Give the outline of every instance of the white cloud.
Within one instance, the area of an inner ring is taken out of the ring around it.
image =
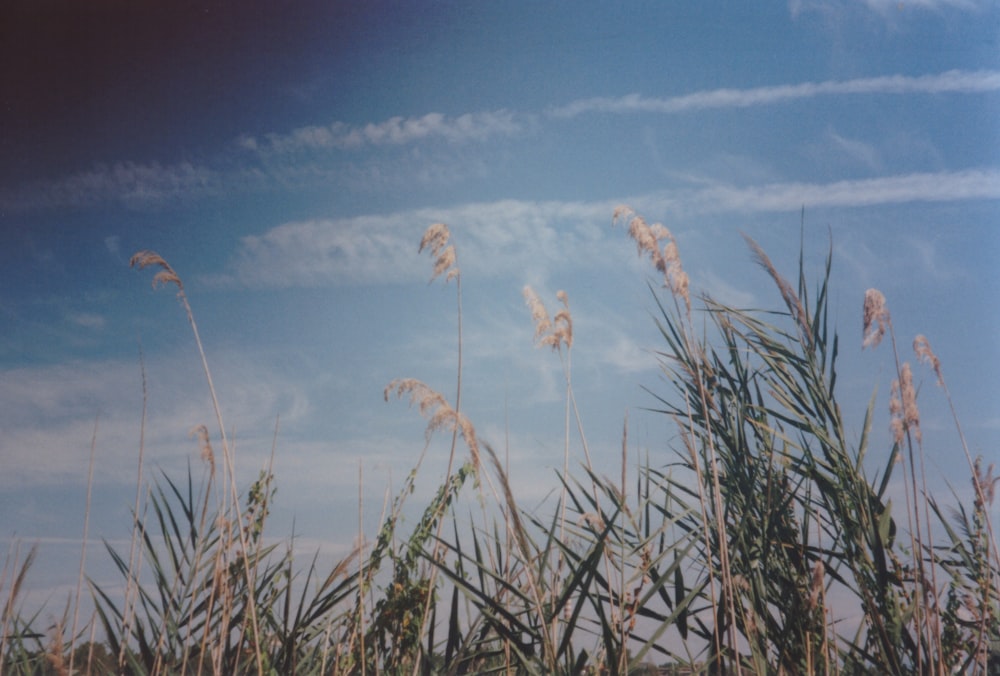
[[[675,195],[666,195],[662,199],[691,213],[793,211],[803,207],[850,207],[917,202],[957,201],[983,199],[1000,199],[1000,169],[975,169],[957,172],[922,173],[857,180],[844,180],[826,184],[804,183],[777,183],[760,186],[742,187],[720,185],[696,191],[680,198]]]
[[[871,170],[881,169],[882,163],[877,150],[872,145],[859,140],[842,136],[832,129],[828,129],[825,136],[835,150]]]
[[[716,301],[737,308],[743,308],[752,307],[756,302],[756,296],[744,286],[738,287],[726,281],[711,269],[698,270],[697,276],[700,284],[701,291]]]
[[[406,117],[396,116],[382,122],[353,126],[338,121],[326,126],[305,126],[286,134],[270,133],[260,139],[243,135],[236,143],[245,150],[281,153],[337,149],[346,150],[368,146],[401,145],[437,138],[454,143],[481,141],[494,136],[510,136],[522,132],[524,125],[517,116],[507,110],[467,113],[453,118],[437,112],[431,112],[419,117]]]
[[[633,374],[657,369],[659,365],[658,357],[650,350],[643,348],[634,340],[623,332],[618,330],[611,330],[614,335],[612,343],[607,346],[604,355],[604,361],[622,373]]]
[[[4,458],[5,473],[0,474],[0,486],[70,483],[82,483],[87,471],[90,443],[96,429],[96,455],[100,481],[126,484],[134,481],[140,440],[140,427],[143,398],[139,365],[128,360],[106,360],[7,369],[0,378],[0,457]],[[283,421],[292,422],[309,412],[308,397],[279,369],[260,364],[260,360],[231,350],[213,361],[213,377],[220,394],[226,424],[236,430],[245,469],[269,451],[274,418],[280,413]],[[149,386],[145,446],[147,468],[159,465],[179,469],[188,458],[197,459],[197,441],[189,437],[189,431],[199,423],[215,429],[212,405],[196,357],[183,354],[145,361]]]
[[[833,0],[789,0],[789,12],[794,19],[804,12],[814,12],[829,14],[846,8],[852,5],[862,5],[868,9],[884,17],[898,14],[906,10],[917,9],[934,11],[955,10],[971,12],[986,9],[991,5],[991,0],[860,0],[841,0],[837,2]]]
[[[330,219],[282,224],[261,235],[244,237],[228,273],[215,282],[278,287],[395,283],[429,279],[430,263],[415,254],[422,231],[433,222],[444,222],[455,227],[460,269],[466,260],[473,263],[479,275],[490,276],[520,269],[529,278],[540,269],[595,260],[600,256],[601,225],[609,224],[614,204],[602,203],[529,202],[508,200],[490,203],[476,203],[440,209],[425,209],[344,219]]]
[[[517,273],[521,281],[543,278],[552,270],[567,266],[599,268],[606,260],[611,214],[619,201],[585,202],[536,202],[505,200],[491,203],[474,203],[438,209],[425,209],[343,219],[326,219],[282,224],[261,235],[244,237],[226,273],[206,280],[222,284],[236,283],[252,287],[308,287],[409,282],[429,279],[430,262],[415,254],[422,231],[433,222],[444,222],[453,227],[460,268],[471,264],[480,278]],[[827,183],[775,183],[740,187],[720,183],[690,190],[660,192],[625,199],[647,213],[705,214],[731,212],[793,212],[805,207],[850,207],[913,202],[1000,199],[1000,169],[977,169],[958,172],[923,173]]]
[[[703,91],[669,98],[647,98],[635,93],[617,98],[593,98],[579,100],[551,110],[550,115],[557,117],[572,117],[586,113],[650,113],[673,114],[709,109],[738,108],[766,105],[827,95],[976,93],[1000,90],[1000,72],[987,70],[975,71],[952,70],[936,75],[913,76],[897,75],[839,81],[832,80],[746,89],[720,89]]]
[[[78,313],[72,313],[67,316],[69,322],[79,327],[89,329],[98,330],[104,328],[105,324],[105,318],[101,315],[93,313],[88,313],[80,312]]]
[[[893,11],[898,11],[903,9],[916,8],[931,10],[954,9],[969,11],[979,10],[986,7],[988,3],[981,0],[863,0],[865,5],[875,11],[883,14]]]
[[[187,162],[164,166],[157,162],[148,163],[118,162],[111,165],[98,165],[91,169],[56,180],[36,182],[10,189],[0,190],[0,208],[27,209],[42,207],[75,207],[88,206],[108,201],[118,201],[128,206],[168,201],[194,195],[214,194],[220,190],[222,179],[214,170]]]

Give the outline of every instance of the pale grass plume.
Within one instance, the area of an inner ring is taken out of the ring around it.
[[[577,523],[578,526],[588,526],[597,531],[602,531],[606,527],[604,519],[599,514],[592,512],[586,512],[579,517]]]
[[[527,285],[521,290],[532,316],[535,327],[534,340],[541,346],[549,346],[558,351],[564,344],[568,350],[572,347],[573,337],[573,324],[566,292],[561,290],[555,295],[563,307],[551,319],[543,303],[531,287]]]
[[[411,405],[416,404],[421,415],[428,420],[425,437],[428,441],[435,431],[442,428],[451,431],[458,430],[469,449],[472,463],[478,473],[480,465],[480,450],[475,428],[465,415],[457,412],[442,395],[417,379],[405,378],[393,380],[384,390],[384,398],[387,402],[393,393],[399,398],[409,395]]]
[[[683,269],[676,241],[668,228],[658,223],[650,225],[630,207],[622,205],[615,208],[612,220],[612,225],[628,220],[627,228],[629,236],[635,241],[639,255],[647,254],[655,267],[664,277],[664,286],[668,287],[674,296],[683,300],[688,311],[691,310],[689,277]],[[661,250],[660,241],[665,242]]]
[[[974,462],[974,472],[972,480],[975,488],[977,488],[976,507],[981,510],[993,504],[995,493],[996,484],[1000,481],[1000,477],[993,477],[994,467],[994,463],[990,464],[985,472],[983,470],[983,458],[979,455]],[[982,498],[978,497],[982,494]]]
[[[210,475],[214,478],[216,469],[215,455],[211,443],[207,427],[203,424],[200,424],[191,429],[189,436],[193,437],[197,437],[199,443],[200,455],[201,460],[207,463],[209,467]]]
[[[870,287],[865,293],[863,311],[863,340],[862,349],[869,347],[874,348],[878,346],[890,325],[890,316],[884,295],[878,290]]]
[[[922,333],[914,339],[913,348],[919,362],[921,362],[931,366],[937,378],[937,385],[944,386],[944,381],[939,358],[934,353],[928,340]]]
[[[64,627],[61,620],[57,620],[50,629],[50,638],[45,657],[48,668],[48,672],[61,676],[69,676],[70,672],[65,659]]]
[[[431,281],[446,272],[445,281],[447,282],[459,275],[459,269],[456,265],[456,256],[454,246],[449,244],[450,234],[448,227],[442,223],[435,223],[427,228],[419,245],[418,252],[428,249],[435,258]]]
[[[892,383],[890,402],[891,429],[895,443],[901,444],[907,431],[911,432],[919,443],[922,439],[922,434],[920,428],[920,416],[916,401],[916,393],[912,380],[912,372],[909,363],[904,363],[900,370],[900,378]]]
[[[141,250],[133,255],[130,260],[130,266],[141,270],[151,266],[162,268],[154,276],[152,282],[153,289],[162,284],[175,284],[179,291],[183,291],[183,285],[179,277],[171,266],[158,254],[150,250]]]
[[[821,599],[824,588],[825,567],[821,559],[817,559],[812,572],[808,605],[810,609],[814,609],[818,607]]]
[[[813,337],[807,314],[798,295],[787,280],[779,273],[763,249],[751,238],[744,234],[744,239],[750,247],[757,261],[768,273],[778,287],[783,299],[809,345],[813,344]]]

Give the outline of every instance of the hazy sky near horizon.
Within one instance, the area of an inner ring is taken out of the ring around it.
[[[520,289],[530,283],[553,312],[557,290],[566,290],[574,318],[573,381],[592,454],[614,471],[627,411],[631,453],[667,463],[677,436],[647,391],[667,393],[654,351],[660,349],[648,284],[660,282],[611,217],[622,202],[672,230],[694,290],[742,307],[778,308],[780,296],[739,235],[753,236],[787,277],[796,277],[800,242],[809,275],[818,280],[829,246],[833,248],[832,316],[842,339],[838,388],[854,435],[873,389],[880,391],[874,445],[888,454],[888,395],[894,367],[888,346],[861,352],[861,307],[866,287],[885,293],[905,360],[914,335],[925,333],[939,357],[973,454],[1000,460],[1000,318],[1000,5],[980,0],[797,0],[736,5],[722,2],[246,2],[86,2],[13,0],[0,7],[0,509],[4,542],[43,543],[31,588],[50,596],[76,579],[91,438],[97,452],[88,567],[99,580],[113,580],[97,542],[125,538],[135,487],[146,371],[145,477],[203,471],[190,429],[202,423],[219,436],[191,330],[171,288],[151,289],[151,274],[127,266],[134,251],[153,248],[172,264],[186,285],[246,486],[275,450],[277,489],[272,536],[301,532],[302,546],[342,552],[356,532],[359,471],[363,472],[369,537],[387,484],[397,488],[423,448],[424,421],[402,401],[383,402],[383,389],[395,377],[416,377],[453,400],[456,354],[455,284],[428,283],[433,262],[416,248],[428,224],[448,223],[463,277],[464,409],[484,440],[509,451],[515,485],[530,508],[555,487],[563,446],[563,378],[558,356],[537,347]],[[968,471],[942,394],[921,366],[924,446],[937,489],[966,491]],[[429,487],[442,476],[445,444],[436,440],[424,468]]]

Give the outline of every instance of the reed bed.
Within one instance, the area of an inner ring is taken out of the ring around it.
[[[887,336],[896,368],[888,404],[892,427],[892,448],[869,448],[878,398],[874,392],[864,409],[861,434],[848,433],[835,387],[841,342],[828,320],[832,252],[811,284],[800,255],[797,276],[790,282],[756,243],[747,238],[749,253],[776,288],[774,310],[746,310],[693,294],[673,233],[623,206],[611,216],[658,275],[649,285],[662,343],[658,353],[668,389],[649,392],[650,411],[676,428],[678,443],[668,457],[646,459],[629,472],[628,420],[622,422],[621,475],[610,479],[595,472],[572,384],[573,321],[567,292],[559,291],[554,316],[530,286],[523,291],[536,345],[553,350],[565,376],[564,461],[550,502],[529,511],[518,502],[505,453],[481,439],[463,410],[461,274],[448,226],[432,224],[418,246],[433,257],[432,278],[454,285],[457,307],[455,392],[451,400],[423,382],[402,377],[385,386],[385,400],[406,399],[427,421],[425,450],[382,515],[380,530],[327,570],[293,557],[291,542],[266,545],[264,536],[276,479],[268,465],[248,488],[237,486],[234,457],[195,320],[179,274],[154,251],[135,254],[133,267],[156,269],[153,285],[174,285],[192,329],[215,410],[217,429],[195,428],[203,469],[144,481],[140,446],[132,547],[125,553],[106,547],[126,589],[122,601],[80,572],[80,589],[88,588],[97,611],[89,621],[79,619],[79,591],[54,624],[21,612],[21,600],[37,550],[11,547],[0,570],[0,662],[3,673],[238,674],[685,674],[1000,674],[1000,556],[989,515],[999,477],[969,452],[939,361],[925,335],[915,337],[911,360],[930,369],[949,404],[974,491],[970,504],[953,495],[945,503],[928,493],[914,367],[899,350],[887,301],[875,288],[864,297],[861,349],[878,349]],[[439,487],[412,526],[402,524],[431,438],[436,433],[451,437],[447,468]],[[889,500],[890,488],[906,496],[902,506]]]

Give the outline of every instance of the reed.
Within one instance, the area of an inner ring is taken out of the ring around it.
[[[530,286],[523,290],[537,346],[553,348],[563,369],[566,395],[554,425],[564,436],[563,460],[550,501],[529,510],[521,503],[508,466],[463,411],[462,277],[448,226],[433,224],[418,246],[432,255],[432,280],[455,281],[457,314],[456,389],[451,399],[422,381],[400,377],[384,387],[384,399],[405,399],[427,421],[423,448],[398,492],[388,493],[377,533],[368,544],[360,524],[356,546],[327,570],[295,558],[294,537],[266,537],[276,479],[269,463],[242,490],[236,481],[235,448],[226,433],[207,360],[179,275],[152,251],[135,254],[133,266],[156,268],[153,285],[174,284],[192,329],[215,410],[218,439],[202,424],[191,432],[204,469],[181,476],[143,477],[145,379],[132,545],[125,554],[105,546],[124,583],[124,600],[89,580],[103,639],[78,628],[79,599],[49,625],[19,609],[37,549],[8,551],[0,576],[0,669],[5,673],[68,673],[83,664],[89,673],[166,674],[457,674],[816,673],[994,673],[1000,666],[1000,557],[990,515],[998,482],[994,467],[970,454],[945,382],[944,366],[923,334],[913,340],[914,361],[929,368],[950,409],[972,479],[972,499],[944,505],[929,493],[923,455],[920,408],[929,406],[914,367],[901,358],[886,297],[873,288],[864,295],[860,349],[876,349],[889,336],[896,368],[888,399],[891,447],[876,449],[871,439],[878,389],[864,407],[860,437],[848,431],[836,388],[841,342],[828,317],[833,246],[812,283],[800,253],[797,276],[786,276],[757,243],[747,238],[748,253],[775,287],[773,310],[746,310],[694,293],[673,232],[622,206],[611,215],[657,273],[650,290],[660,336],[664,390],[649,390],[649,411],[676,428],[678,443],[667,455],[631,461],[627,415],[621,436],[620,475],[610,478],[595,472],[572,382],[573,320],[566,291],[557,292],[554,315]],[[410,526],[404,518],[435,434],[451,437],[445,474]],[[901,489],[905,505],[892,504],[889,490]],[[281,451],[276,421],[271,456]]]

